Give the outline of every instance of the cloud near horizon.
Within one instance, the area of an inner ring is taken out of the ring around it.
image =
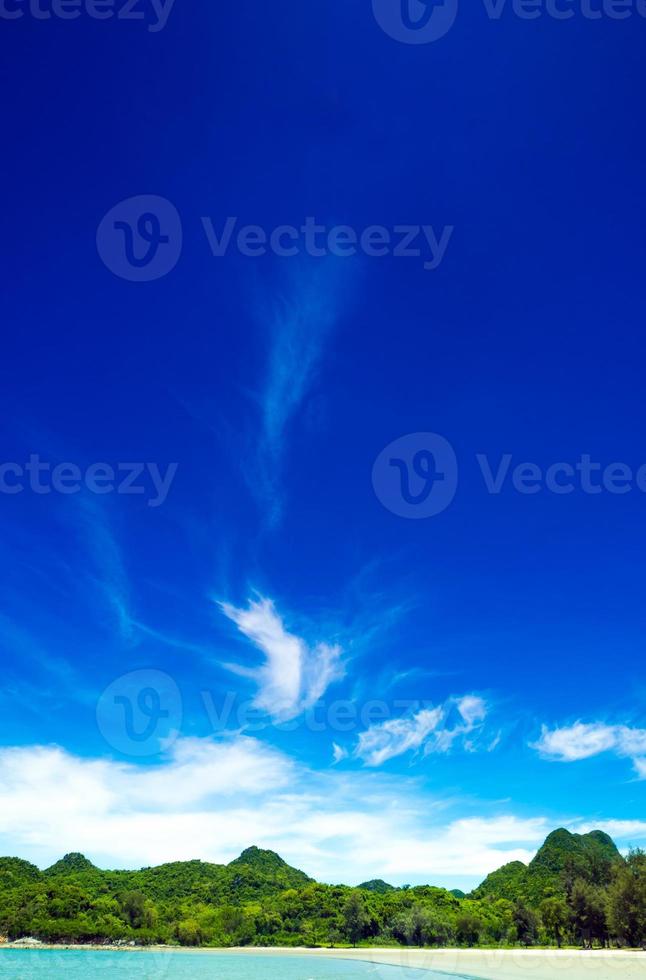
[[[542,815],[523,817],[506,812],[450,818],[448,810],[454,801],[427,797],[416,780],[361,771],[349,775],[336,771],[317,773],[294,762],[289,756],[253,738],[238,735],[226,738],[180,738],[156,766],[78,756],[54,746],[0,748],[0,848],[2,853],[23,857],[44,868],[67,852],[80,851],[99,866],[132,868],[195,859],[227,864],[251,843],[271,849],[318,880],[354,884],[379,876],[398,884],[410,881],[472,886],[509,860],[528,862],[556,823]],[[646,839],[646,822],[613,820],[584,824],[581,819],[563,824],[575,832],[598,827],[629,843]],[[42,801],[47,799],[47,820],[43,819]]]
[[[344,676],[345,670],[341,660],[342,651],[339,645],[320,642],[311,647],[302,639],[287,630],[272,600],[261,596],[258,600],[249,600],[246,610],[227,603],[219,603],[222,612],[256,648],[264,654],[265,660],[260,667],[251,668],[232,663],[223,664],[228,670],[254,681],[258,687],[253,706],[265,712],[275,721],[284,722],[294,719],[310,708],[323,696],[330,685]]]
[[[400,882],[413,878],[430,880],[470,878],[474,883],[508,860],[528,860],[551,828],[544,817],[521,819],[509,814],[436,822],[445,805],[421,796],[414,780],[378,776],[364,771],[349,777],[338,772],[321,774],[297,765],[286,755],[251,737],[236,736],[218,739],[180,738],[160,763],[153,766],[95,758],[82,758],[53,745],[0,749],[0,846],[3,853],[24,857],[44,867],[67,852],[81,851],[97,864],[109,867],[138,867],[171,861],[198,859],[220,863],[230,861],[251,843],[272,849],[319,880],[356,884],[368,878],[388,876]],[[47,820],[43,820],[42,801],[47,800]]]
[[[529,744],[544,758],[550,761],[570,763],[594,757],[603,753],[610,752],[621,758],[631,759],[639,779],[646,779],[646,729],[632,728],[625,725],[611,725],[604,723],[584,723],[578,720],[574,725],[551,729],[543,725],[541,735],[537,742]]]

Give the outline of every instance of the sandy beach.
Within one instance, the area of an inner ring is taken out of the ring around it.
[[[162,951],[172,955],[176,953],[188,953],[195,956],[250,955],[265,957],[286,956],[302,956],[331,959],[352,960],[424,970],[433,970],[476,980],[593,980],[646,980],[646,952],[635,951],[527,950],[440,949],[370,949],[250,948],[197,949],[169,947],[48,946],[44,944],[36,947],[7,943],[0,950],[14,948],[118,950],[124,953]]]
[[[428,969],[485,980],[560,980],[646,980],[646,952],[555,950],[472,950],[362,949],[301,949],[297,950],[253,949],[254,953],[265,955],[305,955],[330,958],[353,959],[379,964],[395,965],[419,970]],[[222,950],[242,954],[252,952],[248,949]]]
[[[585,951],[463,950],[407,950],[363,950],[321,951],[316,955],[335,955],[377,963],[384,963],[420,969],[429,969],[487,980],[559,980],[646,980],[646,953],[614,951]]]
[[[264,955],[304,955],[329,958],[354,959],[377,964],[387,964],[423,970],[434,970],[484,980],[560,980],[646,980],[646,952],[557,950],[471,950],[369,949],[301,949],[297,950],[273,949],[246,949],[209,951],[216,954],[220,952],[253,953]]]

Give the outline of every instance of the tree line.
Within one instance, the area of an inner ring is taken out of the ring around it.
[[[0,859],[0,933],[11,940],[31,935],[45,942],[169,944],[188,946],[273,945],[335,946],[339,945],[492,946],[578,945],[585,947],[646,947],[646,854],[635,850],[623,859],[614,848],[579,845],[569,853],[570,838],[557,839],[543,849],[529,867],[515,864],[499,870],[469,896],[428,885],[396,888],[378,881],[356,888],[319,884],[286,864],[276,854],[252,848],[228,867],[189,862],[132,872],[102,872],[78,855],[70,855],[46,873],[15,859]]]

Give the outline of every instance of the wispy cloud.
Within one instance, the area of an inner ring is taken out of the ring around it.
[[[633,728],[626,725],[612,725],[600,722],[588,724],[578,721],[572,725],[553,729],[543,726],[541,736],[531,747],[537,750],[543,758],[556,762],[570,763],[594,757],[610,751],[621,758],[631,758],[639,777],[646,780],[646,729]]]
[[[369,766],[376,767],[393,758],[411,751],[416,751],[425,743],[431,734],[436,732],[445,714],[440,706],[432,709],[424,709],[407,718],[393,719],[374,725],[359,735],[358,744],[354,754]]]
[[[370,767],[377,767],[394,758],[410,752],[420,752],[424,755],[448,752],[456,741],[470,735],[485,720],[487,709],[485,701],[473,694],[457,699],[452,699],[444,705],[424,708],[408,716],[389,720],[373,725],[360,734],[353,755]],[[453,708],[458,714],[452,725]]]
[[[130,587],[120,547],[108,519],[104,506],[95,499],[86,494],[75,497],[66,502],[71,509],[65,512],[66,521],[72,524],[87,551],[91,564],[91,571],[87,573],[86,579],[90,584],[103,609],[108,611],[112,623],[120,640],[131,641],[133,633]]]
[[[332,683],[344,675],[340,646],[321,642],[309,647],[304,639],[289,632],[271,600],[260,596],[259,600],[250,600],[246,609],[237,608],[228,603],[220,603],[220,608],[246,638],[264,654],[265,660],[261,666],[251,668],[232,663],[224,664],[226,668],[240,675],[254,680],[259,687],[253,704],[277,721],[287,721],[297,717],[317,702]]]
[[[84,489],[77,493],[52,495],[50,513],[64,530],[66,537],[62,548],[52,548],[48,554],[47,542],[51,529],[36,542],[37,547],[31,551],[39,557],[34,563],[37,570],[54,564],[56,572],[47,572],[50,579],[58,576],[71,584],[72,588],[108,620],[109,627],[122,640],[131,640],[130,587],[120,546],[110,523],[108,498],[98,496]],[[53,466],[72,460],[80,463],[85,458],[88,464],[97,460],[93,455],[89,458],[78,446],[43,426],[41,418],[35,426],[25,412],[20,428],[24,446],[30,446],[25,455],[32,455],[32,447],[39,447],[39,454]]]
[[[293,289],[290,297],[282,301],[269,315],[268,328],[269,344],[265,377],[257,398],[260,410],[260,430],[253,470],[246,474],[252,489],[262,502],[269,524],[276,524],[280,517],[282,506],[281,480],[290,427],[312,387],[323,356],[326,342],[338,316],[336,305],[339,284],[333,279],[328,267],[318,275],[302,276]],[[267,313],[263,309],[262,316],[266,323]]]
[[[21,703],[32,711],[42,714],[43,704],[70,700],[80,703],[93,703],[93,693],[86,685],[84,677],[69,660],[57,650],[52,650],[48,643],[34,637],[32,633],[17,625],[8,617],[0,613],[0,650],[10,652],[12,660],[21,666],[16,671],[6,662],[4,670],[3,697]],[[26,665],[32,670],[36,670],[35,683],[27,678]],[[48,678],[48,682],[43,684],[43,676]]]
[[[140,621],[131,620],[130,625],[135,629],[145,636],[158,642],[165,646],[203,657],[215,658],[215,650],[208,646],[186,640],[179,636],[172,635],[160,630],[151,627]]]
[[[646,759],[642,758],[640,759],[635,759],[633,760],[636,773],[641,780],[646,780]]]
[[[332,746],[333,754],[333,760],[335,764],[342,761],[348,757],[348,750],[334,742]]]

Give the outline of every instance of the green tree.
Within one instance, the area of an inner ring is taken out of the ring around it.
[[[187,918],[177,924],[176,933],[177,938],[182,945],[191,946],[197,946],[201,944],[203,936],[202,930],[198,921],[193,918]]]
[[[633,851],[628,857],[624,866],[616,870],[614,880],[609,890],[608,903],[608,922],[611,933],[623,944],[634,947],[646,946],[646,854],[641,851]]]
[[[336,919],[330,919],[328,923],[326,940],[330,948],[333,948],[343,941],[343,932]]]
[[[132,929],[150,928],[153,923],[153,917],[152,910],[143,892],[139,891],[132,891],[124,894],[121,900],[121,909],[124,919]]]
[[[521,901],[517,901],[514,905],[512,912],[512,919],[515,927],[518,940],[521,944],[527,947],[534,945],[536,943],[538,935],[538,921],[534,912],[530,909]]]
[[[578,879],[574,884],[570,898],[573,925],[578,938],[584,948],[592,948],[595,938],[604,946],[607,941],[607,926],[605,904],[605,894],[601,889],[589,884],[582,879]]]
[[[353,889],[348,896],[343,907],[343,932],[354,947],[364,936],[368,922],[368,918],[363,897],[359,891]]]
[[[456,938],[458,943],[472,947],[479,942],[483,927],[482,919],[472,913],[468,912],[458,916],[456,920]]]
[[[568,926],[570,919],[570,915],[568,907],[565,901],[559,898],[553,897],[543,900],[539,908],[541,918],[545,929],[549,938],[556,942],[559,949],[561,948],[564,933]]]
[[[397,918],[393,924],[393,933],[399,938],[410,945],[416,945],[420,947],[430,945],[440,945],[448,941],[451,931],[448,921],[433,911],[433,909],[421,903],[417,903]]]

